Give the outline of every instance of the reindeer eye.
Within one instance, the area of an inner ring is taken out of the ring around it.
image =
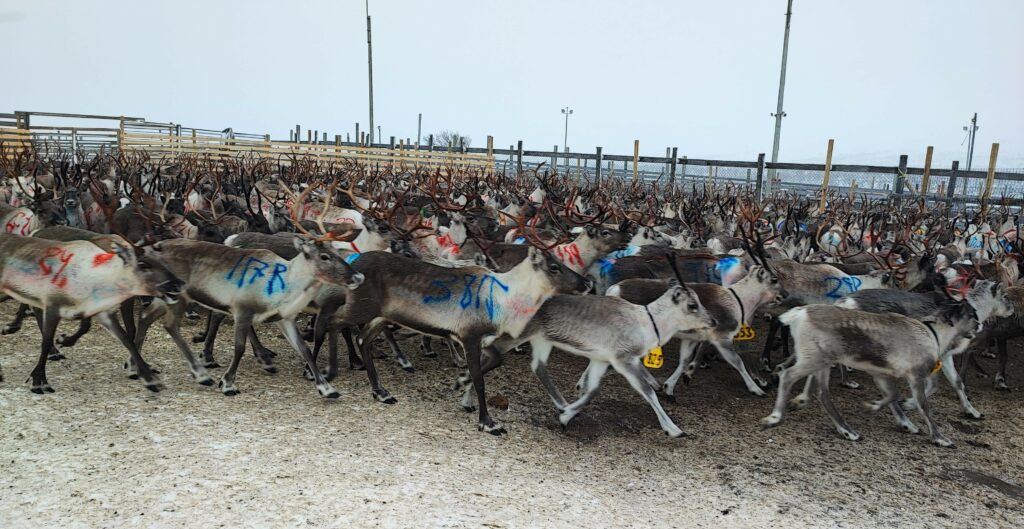
[[[329,254],[325,253],[321,253],[320,256],[320,260],[322,261],[326,261],[330,260],[330,258]]]
[[[549,271],[553,273],[560,273],[562,268],[558,265],[553,263],[553,264],[549,265]]]
[[[694,313],[698,311],[698,305],[695,303],[689,303],[687,307],[690,312]]]
[[[611,235],[609,231],[607,230],[602,230],[599,234],[603,237],[607,237]]]

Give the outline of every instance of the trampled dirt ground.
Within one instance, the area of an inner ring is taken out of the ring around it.
[[[405,373],[391,360],[380,360],[383,382],[400,401],[391,407],[372,401],[364,373],[345,370],[334,384],[343,394],[338,401],[324,401],[301,375],[301,363],[280,338],[268,332],[267,341],[278,352],[279,374],[265,376],[248,353],[239,372],[240,395],[229,398],[192,382],[177,350],[160,329],[155,329],[143,355],[161,369],[166,390],[153,395],[121,370],[126,355],[107,334],[96,330],[47,371],[56,394],[33,395],[24,382],[36,359],[39,337],[29,321],[20,335],[0,337],[0,364],[7,379],[0,386],[0,527],[339,527],[962,527],[1015,527],[1024,522],[1024,377],[1019,346],[1013,347],[1008,393],[995,391],[988,380],[973,377],[967,382],[975,405],[987,415],[981,422],[964,419],[947,385],[933,398],[940,424],[958,445],[954,450],[932,447],[925,436],[900,433],[887,413],[869,411],[860,403],[877,397],[869,378],[855,376],[871,389],[834,389],[838,407],[866,438],[857,444],[840,438],[817,403],[793,414],[775,430],[761,431],[757,422],[770,411],[772,400],[748,395],[735,372],[721,362],[704,371],[665,409],[691,436],[677,441],[664,436],[650,408],[616,374],[607,375],[600,396],[563,432],[553,407],[529,368],[527,356],[514,355],[488,379],[489,394],[507,396],[510,409],[493,411],[510,433],[500,438],[476,432],[476,415],[463,412],[450,386],[458,372],[444,354],[432,360],[411,352],[416,373]],[[567,395],[586,363],[556,351],[550,367]],[[217,358],[227,363],[231,332],[226,329],[218,345]],[[764,334],[742,346],[751,362]],[[658,377],[664,379],[675,366],[672,349]],[[0,320],[8,321],[15,305],[0,305]],[[194,322],[186,328],[189,336],[200,328]],[[402,342],[412,352],[413,340]]]

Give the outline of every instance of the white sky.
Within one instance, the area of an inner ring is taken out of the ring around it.
[[[632,139],[640,139],[642,155],[663,155],[668,145],[693,158],[751,159],[771,149],[786,0],[620,2],[616,1],[370,1],[374,40],[375,117],[385,136],[415,137],[417,112],[424,113],[424,134],[447,128],[460,130],[481,147],[489,133],[501,147],[523,139],[526,149],[549,149],[563,140],[562,106],[570,105],[569,144],[574,150],[632,153]],[[263,133],[286,139],[294,124],[335,134],[354,131],[354,123],[368,124],[364,1],[76,0],[0,0],[0,32],[4,37],[4,80],[0,85],[0,111],[26,110],[139,116],[197,127]],[[1024,167],[1024,0],[795,0],[780,160],[822,161],[828,137],[836,138],[835,163],[895,163],[900,153],[910,154],[911,165],[921,165],[926,145],[935,145],[937,165],[966,159],[963,128],[974,111],[980,113],[975,168],[986,165],[991,141],[1001,142],[1000,167]]]

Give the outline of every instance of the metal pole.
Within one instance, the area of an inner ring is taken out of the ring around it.
[[[417,136],[417,140],[416,144],[418,149],[421,140],[422,118],[422,113],[419,113],[418,116]]]
[[[374,109],[373,102],[372,47],[371,28],[371,18],[368,11],[368,0],[366,0],[367,39],[368,49],[368,72],[369,94],[369,143],[373,144],[374,117],[373,116]]]
[[[972,166],[973,154],[975,142],[975,135],[977,128],[977,113],[974,114],[971,121],[971,126],[969,136],[969,146],[967,162],[967,171],[970,171]]]
[[[778,162],[778,157],[780,142],[782,119],[786,115],[783,110],[784,92],[788,53],[788,44],[790,32],[792,9],[793,0],[788,0],[785,26],[784,39],[779,86],[777,105],[776,111],[773,115],[775,118],[775,128],[771,162],[774,164]],[[766,194],[770,194],[776,175],[776,171],[774,168],[769,171],[769,178],[765,190]]]

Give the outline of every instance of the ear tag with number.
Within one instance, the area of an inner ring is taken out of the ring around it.
[[[734,338],[735,341],[743,341],[752,340],[756,337],[756,333],[752,327],[745,323],[743,323],[740,329],[737,333]]]
[[[643,361],[644,366],[655,369],[661,367],[664,361],[661,346],[657,346],[652,349],[644,356]]]

